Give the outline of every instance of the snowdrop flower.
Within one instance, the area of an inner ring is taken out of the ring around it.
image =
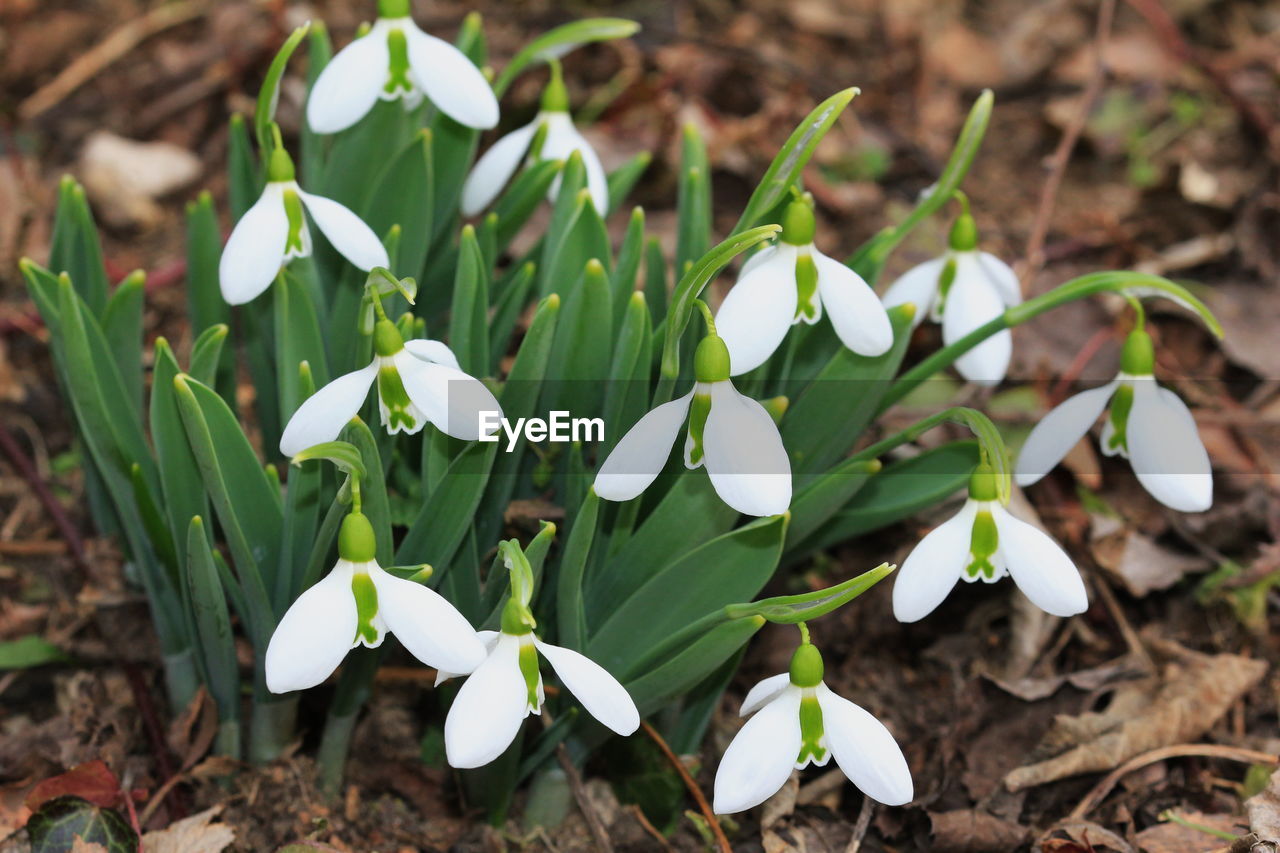
[[[790,505],[792,490],[790,462],[777,427],[767,410],[758,402],[737,392],[730,379],[730,355],[725,343],[713,330],[700,343],[695,354],[695,387],[687,395],[661,405],[642,417],[619,441],[602,464],[594,483],[594,491],[605,500],[624,501],[637,497],[653,482],[664,466],[683,424],[688,423],[684,454],[686,469],[704,466],[718,495],[732,508],[747,515],[766,516],[784,513]]]
[[[307,122],[316,133],[332,134],[354,125],[371,110],[377,101],[403,99],[406,110],[418,105],[424,93],[441,112],[463,125],[480,130],[495,127],[499,116],[498,102],[486,77],[465,54],[449,43],[422,31],[410,17],[410,0],[379,0],[377,20],[365,35],[358,38],[332,58],[315,81],[307,105]]]
[[[1022,302],[1019,281],[1009,266],[991,254],[978,251],[976,224],[966,208],[951,229],[948,253],[916,266],[904,273],[884,294],[883,303],[887,308],[911,302],[917,307],[913,328],[927,317],[942,324],[943,343],[950,345],[1003,313],[1006,309]],[[994,334],[956,360],[957,371],[968,381],[983,385],[996,385],[1005,378],[1012,352],[1011,332],[1006,329]]]
[[[735,286],[728,293],[716,316],[717,329],[729,348],[733,376],[741,374],[760,366],[776,351],[793,323],[815,324],[825,312],[844,345],[859,355],[878,356],[890,349],[894,338],[886,310],[867,283],[852,269],[818,251],[813,243],[815,224],[811,198],[794,199],[785,211],[779,244],[756,253],[746,262]]]
[[[741,716],[755,715],[739,730],[726,751],[715,776],[713,809],[718,815],[745,811],[765,801],[783,786],[793,771],[810,765],[825,766],[833,755],[841,770],[864,794],[886,805],[903,805],[913,798],[913,782],[903,754],[887,728],[866,710],[832,692],[823,682],[823,659],[817,648],[809,643],[806,631],[805,642],[794,652],[789,672],[766,678],[750,690],[741,707]]]
[[[426,340],[405,341],[396,326],[383,315],[374,326],[374,359],[367,367],[336,378],[303,402],[286,425],[280,441],[281,454],[293,456],[308,447],[334,440],[363,404],[371,388],[376,382],[381,422],[390,434],[419,432],[428,421],[452,437],[467,441],[480,439],[483,414],[502,411],[496,399],[484,384],[461,371],[451,350],[441,342]],[[483,435],[492,434],[498,428],[490,427]],[[375,309],[382,310],[375,300]]]
[[[531,123],[502,137],[478,160],[464,184],[460,203],[462,214],[473,217],[493,202],[523,162],[538,162],[548,160],[567,160],[574,151],[580,152],[586,172],[587,188],[596,211],[603,217],[609,210],[609,199],[606,175],[598,156],[574,125],[569,112],[569,101],[559,62],[553,59],[550,63],[551,78],[543,94],[540,111]],[[560,185],[560,177],[556,176],[547,198],[554,201]]]
[[[1066,617],[1086,611],[1088,604],[1083,582],[1073,562],[1053,539],[1036,527],[1013,516],[997,498],[996,476],[989,465],[981,464],[970,478],[968,499],[958,513],[925,536],[906,559],[895,582],[893,597],[894,616],[901,622],[916,622],[931,613],[946,597],[957,581],[994,583],[1008,574],[1031,602],[1052,615]]]
[[[307,220],[309,216],[333,247],[356,267],[367,272],[376,266],[389,266],[387,250],[371,229],[353,212],[338,202],[304,192],[296,181],[293,163],[282,145],[277,127],[276,143],[269,160],[267,182],[259,199],[237,222],[224,248],[219,265],[220,288],[225,301],[233,305],[248,303],[268,288],[283,265],[292,259],[310,256],[312,249],[312,240]]]
[[[322,682],[337,668],[349,650],[359,645],[378,647],[390,630],[413,655],[427,665],[468,673],[481,664],[485,656],[484,647],[471,625],[449,602],[424,585],[398,578],[382,569],[375,560],[376,546],[372,524],[356,509],[344,519],[338,538],[339,560],[328,575],[301,595],[284,615],[271,638],[265,657],[265,676],[269,691],[280,693],[309,688]]]
[[[1129,459],[1137,479],[1152,496],[1170,508],[1184,512],[1206,511],[1212,504],[1212,473],[1209,459],[1188,406],[1173,392],[1157,385],[1153,374],[1154,354],[1150,336],[1141,326],[1129,335],[1122,350],[1120,374],[1110,384],[1069,397],[1039,421],[1024,444],[1014,471],[1019,485],[1031,485],[1050,471],[1084,435],[1109,405],[1109,410],[1101,438],[1101,450],[1107,456],[1120,455]]]
[[[503,610],[500,632],[480,632],[488,654],[460,689],[447,715],[444,733],[448,764],[456,768],[476,768],[499,757],[513,741],[528,714],[540,714],[545,695],[539,666],[539,655],[547,660],[561,682],[594,718],[613,731],[624,736],[634,733],[640,725],[639,711],[624,687],[604,668],[576,651],[546,643],[536,636],[528,609],[513,595]],[[455,676],[452,672],[440,671],[436,684]]]

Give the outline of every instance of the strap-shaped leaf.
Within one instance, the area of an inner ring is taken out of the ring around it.
[[[739,619],[727,620],[710,628],[705,634],[682,646],[664,661],[634,672],[623,680],[624,685],[635,702],[642,718],[662,708],[673,698],[691,689],[741,649],[767,622],[764,618],[756,616]]]
[[[613,329],[618,329],[622,324],[635,289],[645,246],[645,217],[643,208],[637,206],[633,209],[623,241],[619,249],[616,263],[610,277],[613,309]]]
[[[843,606],[862,594],[891,573],[896,567],[885,562],[876,568],[856,576],[832,587],[803,594],[773,597],[749,604],[731,605],[726,608],[726,613],[733,618],[760,616],[772,622],[782,624],[794,624],[819,618]]]
[[[309,21],[296,28],[285,41],[273,59],[264,78],[256,103],[254,126],[260,154],[264,163],[272,148],[271,124],[274,120],[278,103],[281,83],[288,61],[305,36],[310,25]]]
[[[128,393],[128,400],[135,408],[140,421],[142,415],[144,378],[142,360],[144,291],[145,274],[136,270],[122,280],[111,295],[101,316],[102,331],[115,362],[116,367]]]
[[[232,115],[229,122],[228,159],[228,192],[232,223],[237,222],[258,199],[263,185],[262,172],[258,167],[244,117],[238,113]]]
[[[586,636],[586,622],[583,592],[584,577],[588,556],[596,535],[600,501],[594,490],[590,490],[574,518],[559,569],[556,605],[560,644],[578,651],[584,647]]]
[[[498,443],[474,442],[466,447],[453,462],[435,487],[410,526],[396,553],[396,563],[428,563],[436,567],[438,572],[444,573],[467,532],[473,526],[477,507],[484,492],[498,449]]]
[[[556,177],[564,165],[562,161],[542,160],[521,171],[495,204],[493,212],[497,214],[498,220],[495,236],[495,248],[500,252],[505,251],[521,228],[525,225],[547,195]]]
[[[149,416],[151,436],[157,458],[162,500],[173,543],[185,543],[191,520],[195,516],[205,517],[208,513],[208,503],[197,463],[190,447],[175,396],[174,379],[182,372],[175,357],[165,338],[157,338],[153,351],[153,374]],[[180,568],[185,568],[186,547],[177,549]]]
[[[305,362],[316,387],[327,385],[330,376],[324,335],[307,285],[290,268],[281,271],[272,287],[275,357],[280,423],[287,423],[306,397],[299,383],[299,367]]]
[[[364,219],[376,234],[386,234],[393,225],[400,225],[403,235],[394,271],[402,276],[421,277],[427,255],[435,210],[434,190],[435,178],[431,132],[425,128],[418,131],[413,137],[390,161],[381,175],[364,211]]]
[[[210,549],[208,537],[201,516],[190,518],[185,544],[186,583],[189,606],[206,684],[218,710],[219,727],[217,748],[220,753],[238,759],[240,748],[240,680],[233,631],[219,572]]]
[[[677,228],[676,269],[682,273],[697,259],[705,255],[710,247],[712,224],[710,165],[705,144],[696,126],[686,122],[682,134],[681,160],[677,191]]]
[[[100,317],[108,298],[108,280],[104,265],[98,232],[83,187],[68,175],[61,179],[51,242],[49,268],[54,273],[67,273],[77,290],[95,317]]]
[[[500,97],[505,93],[515,78],[533,63],[559,57],[584,44],[630,37],[640,29],[640,24],[627,19],[602,17],[578,20],[557,27],[534,39],[515,55],[494,82],[493,87],[496,95]]]
[[[609,381],[605,388],[603,415],[606,433],[604,443],[598,448],[597,459],[603,460],[622,435],[647,412],[652,368],[652,322],[643,291],[632,291],[625,303],[622,321],[615,345]]]
[[[467,224],[462,230],[459,258],[453,286],[453,300],[449,329],[449,341],[463,371],[476,376],[489,375],[488,306],[489,273],[473,227]]]

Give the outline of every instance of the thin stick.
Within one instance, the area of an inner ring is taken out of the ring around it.
[[[645,732],[657,745],[680,776],[712,830],[722,853],[732,853],[732,848],[721,826],[703,792],[680,760],[658,732],[647,721],[642,721],[641,725]]]
[[[1050,170],[1042,189],[1037,210],[1026,247],[1020,280],[1024,289],[1045,264],[1045,243],[1060,187],[1069,161],[1088,120],[1106,77],[1106,52],[1115,12],[1116,0],[1100,0],[1093,47],[1095,64],[1081,101],[1079,110],[1066,129],[1050,159]]]
[[[57,501],[30,459],[7,428],[0,426],[0,447],[29,486],[54,523],[66,545],[77,568],[91,578],[94,574],[89,562],[82,538],[62,505]]]
[[[642,809],[637,804],[631,804],[624,807],[624,811],[632,815],[646,832],[655,840],[657,844],[667,851],[673,850],[667,839],[653,825],[645,815]]]
[[[1229,746],[1208,744],[1180,744],[1153,750],[1134,757],[1118,767],[1101,780],[1081,801],[1069,816],[1068,820],[1082,819],[1099,804],[1124,776],[1138,769],[1163,760],[1180,757],[1201,757],[1223,759],[1248,764],[1280,764],[1280,758],[1275,755],[1254,750]]]
[[[853,830],[852,836],[845,849],[845,853],[858,853],[866,834],[875,809],[875,801],[864,795],[860,813]]]
[[[563,741],[556,748],[558,759],[569,783],[572,792],[594,838],[598,849],[607,853],[612,853],[613,848],[606,828],[590,800],[580,775],[574,766]]]

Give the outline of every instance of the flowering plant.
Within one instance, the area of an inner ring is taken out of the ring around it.
[[[877,417],[927,378],[954,365],[973,382],[1000,382],[1009,363],[1010,328],[1069,301],[1105,293],[1173,298],[1219,331],[1209,311],[1181,287],[1156,275],[1091,273],[1024,302],[1009,268],[978,250],[976,226],[960,189],[993,109],[990,92],[978,98],[934,187],[909,214],[841,262],[815,247],[815,202],[802,190],[805,164],[858,90],[846,88],[815,107],[778,152],[729,235],[713,246],[707,150],[693,127],[683,133],[676,257],[667,259],[637,206],[616,248],[605,229],[650,160],[643,154],[607,173],[573,122],[559,62],[581,43],[629,37],[637,27],[618,18],[577,21],[543,34],[493,75],[479,17],[467,17],[453,46],[419,29],[403,0],[380,0],[377,20],[335,56],[323,26],[293,32],[270,67],[251,122],[230,120],[230,236],[225,245],[210,195],[190,204],[187,291],[193,341],[182,357],[161,337],[143,357],[143,273],[109,286],[90,209],[74,180],[63,181],[48,267],[24,260],[21,270],[51,334],[54,361],[88,457],[95,523],[119,536],[149,601],[172,703],[181,708],[203,684],[218,705],[220,751],[269,761],[294,738],[299,692],[338,675],[318,753],[327,781],[338,781],[353,726],[391,637],[431,668],[450,708],[442,724],[446,761],[485,774],[469,791],[498,816],[514,788],[564,743],[579,763],[612,734],[627,735],[662,710],[661,730],[679,752],[696,747],[748,641],[769,621],[802,627],[791,669],[753,688],[741,710],[751,715],[715,776],[717,809],[745,810],[769,796],[795,767],[835,761],[866,794],[893,805],[912,798],[911,772],[886,726],[828,688],[806,624],[844,606],[893,571],[885,564],[818,590],[758,598],[805,555],[936,505],[967,486],[970,500],[911,555],[894,589],[894,609],[905,622],[925,617],[959,579],[995,581],[1008,572],[1037,606],[1065,616],[1088,605],[1080,574],[1054,542],[1007,512],[1014,466],[995,424],[973,408],[950,408],[867,445]],[[1128,455],[1149,490],[1178,509],[1203,509],[1211,495],[1207,457],[1187,482],[1154,447],[1162,409],[1173,413],[1180,448],[1199,446],[1184,406],[1153,384],[1149,337],[1138,327],[1116,383],[1069,401],[1042,422],[1017,469],[1020,481],[1041,478],[1112,401],[1104,446]],[[955,198],[962,206],[945,256],[909,272],[879,300],[873,291],[895,245]],[[602,420],[597,441],[496,443],[492,416],[521,422],[552,409]],[[478,152],[513,79],[546,64],[550,78],[536,118]],[[275,119],[282,74],[304,38],[309,43],[309,95],[295,157]],[[945,346],[903,372],[911,330],[927,316],[942,321]],[[896,459],[892,454],[944,420],[966,426],[975,436]],[[747,252],[741,275],[716,313],[708,303],[707,285]],[[526,526],[507,518],[512,502],[536,499],[554,519]],[[544,202],[551,212],[543,232],[513,248]],[[255,653],[251,672],[242,673],[233,645],[239,630]],[[236,392],[241,364],[252,381],[252,399]]]

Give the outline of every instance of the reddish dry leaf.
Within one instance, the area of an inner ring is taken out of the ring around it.
[[[1135,840],[1143,853],[1209,853],[1222,849],[1225,844],[1225,840],[1191,827],[1170,821],[1147,828],[1138,833]],[[1192,823],[1219,831],[1237,834],[1243,831],[1239,825],[1243,819],[1227,814],[1204,814],[1193,811],[1178,811],[1179,816]]]
[[[1073,717],[1059,717],[1041,744],[1067,749],[1055,757],[1011,771],[1004,779],[1007,790],[1016,791],[1075,775],[1110,770],[1134,756],[1160,747],[1197,740],[1216,723],[1237,699],[1260,682],[1268,667],[1264,661],[1231,654],[1207,655],[1189,651],[1170,642],[1157,643],[1160,651],[1175,658],[1167,664],[1159,676],[1119,687],[1105,712],[1089,712]]]
[[[121,801],[122,793],[119,780],[103,761],[95,760],[74,767],[65,773],[45,780],[36,785],[27,796],[25,806],[34,813],[47,801],[63,795],[71,795],[79,797],[103,808],[113,808]]]
[[[932,850],[936,853],[1001,853],[1018,848],[1026,839],[1029,831],[1021,825],[1001,819],[979,810],[956,810],[945,812],[929,812],[933,842]]]

